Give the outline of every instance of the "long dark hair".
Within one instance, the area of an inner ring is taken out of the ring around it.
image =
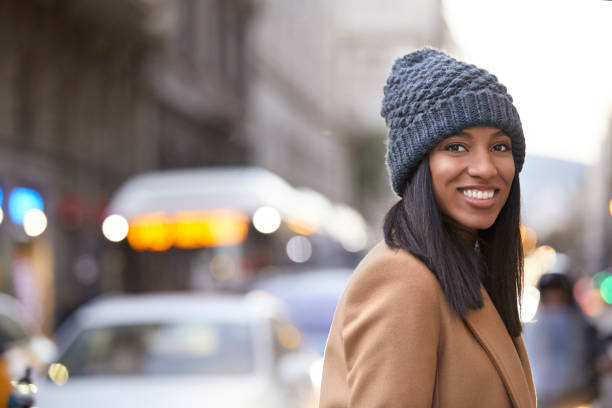
[[[522,291],[523,269],[523,252],[519,228],[520,212],[520,187],[518,173],[515,175],[508,198],[493,225],[485,230],[480,230],[477,238],[479,250],[470,247],[444,219],[437,206],[434,196],[428,158],[424,158],[408,181],[402,198],[389,211],[386,215],[383,228],[385,241],[389,247],[405,249],[423,262],[435,275],[452,310],[462,317],[466,315],[469,309],[476,309],[483,306],[480,282],[484,286],[511,336],[519,336],[522,330],[518,307],[518,298]]]

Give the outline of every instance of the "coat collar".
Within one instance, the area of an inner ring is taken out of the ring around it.
[[[513,340],[509,334],[503,322],[485,289],[481,288],[483,296],[483,307],[479,309],[473,309],[469,311],[464,320],[470,330],[486,352],[501,377],[512,403],[515,408],[528,408],[536,406],[535,391],[533,387],[529,365],[522,341],[519,337]]]

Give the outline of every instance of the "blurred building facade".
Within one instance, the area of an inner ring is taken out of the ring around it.
[[[591,206],[585,213],[585,223],[586,227],[585,238],[585,251],[590,261],[590,272],[594,273],[600,270],[607,269],[612,273],[612,161],[612,113],[609,119],[607,134],[602,141],[600,158],[593,170],[589,185],[590,189],[589,194],[591,198],[590,202]]]
[[[580,214],[583,227],[582,242],[582,250],[584,257],[585,271],[587,275],[592,275],[602,270],[607,269],[612,272],[612,232],[612,164],[610,160],[612,156],[612,114],[609,120],[607,135],[603,138],[598,162],[591,167],[583,187],[588,199]]]
[[[365,2],[360,1],[189,0],[34,0],[0,3],[0,167],[0,187],[5,194],[2,206],[7,214],[7,197],[15,186],[34,188],[44,198],[48,227],[40,237],[32,238],[6,217],[0,228],[1,290],[17,296],[26,304],[30,321],[50,332],[52,325],[84,301],[99,293],[135,287],[146,274],[131,274],[125,248],[107,243],[100,234],[101,215],[109,197],[127,177],[146,170],[238,164],[258,165],[281,175],[294,185],[313,188],[334,201],[360,206],[375,221],[387,209],[381,203],[381,193],[391,199],[390,190],[367,189],[367,185],[388,185],[384,164],[384,125],[378,114],[384,82],[394,58],[426,44],[447,49],[450,43],[439,0]]]
[[[606,268],[612,273],[612,161],[612,113],[609,120],[608,132],[606,137],[603,142],[600,161],[602,168],[604,191],[603,204],[608,203],[608,208],[598,211],[605,217],[605,221],[602,223],[604,226],[604,234],[605,238],[601,250],[604,255],[602,268]]]
[[[385,127],[379,115],[382,90],[393,61],[406,53],[423,46],[447,47],[451,42],[442,14],[441,2],[424,0],[413,1],[389,0],[378,2],[338,0],[288,1],[259,0],[250,27],[248,65],[249,94],[245,133],[249,143],[252,162],[277,172],[294,185],[314,188],[334,200],[358,206],[373,223],[375,232],[379,230],[377,223],[386,209],[385,202],[392,200],[384,166]]]
[[[141,171],[160,168],[239,163],[246,161],[246,149],[241,130],[245,92],[244,69],[244,35],[251,10],[248,0],[172,0],[100,1],[35,0],[22,2],[1,2],[0,7],[0,163],[0,183],[5,197],[16,186],[32,187],[44,197],[48,228],[42,236],[32,239],[6,218],[1,226],[2,291],[17,295],[25,303],[33,325],[42,324],[48,332],[52,327],[54,303],[62,316],[85,299],[101,291],[121,288],[123,277],[117,274],[125,261],[117,251],[105,244],[100,233],[100,215],[110,194],[128,176]]]

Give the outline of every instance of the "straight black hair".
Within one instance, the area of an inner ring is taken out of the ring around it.
[[[478,251],[471,247],[458,234],[455,228],[445,221],[435,201],[428,158],[424,158],[408,181],[402,198],[386,214],[383,228],[385,241],[390,248],[401,248],[411,253],[420,260],[430,269],[437,279],[449,305],[460,316],[464,318],[469,309],[476,309],[484,306],[479,284],[484,286],[511,336],[515,337],[521,334],[522,329],[519,315],[518,300],[522,291],[523,269],[523,251],[519,227],[520,217],[520,186],[517,172],[514,177],[508,198],[496,220],[490,228],[478,231]]]

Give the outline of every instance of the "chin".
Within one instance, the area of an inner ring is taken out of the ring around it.
[[[475,220],[473,219],[469,220],[465,220],[465,222],[458,222],[462,225],[472,230],[485,230],[491,227],[494,223],[496,219],[496,218],[492,219],[481,219]]]

